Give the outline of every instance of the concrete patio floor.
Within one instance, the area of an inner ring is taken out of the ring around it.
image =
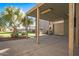
[[[67,56],[68,54],[68,41],[66,37],[62,36],[58,36],[50,35],[51,36],[46,35],[45,36],[41,36],[40,39],[40,44],[36,44],[35,39],[36,38],[25,40],[27,39],[18,40],[8,41],[0,42],[0,55],[3,56]]]

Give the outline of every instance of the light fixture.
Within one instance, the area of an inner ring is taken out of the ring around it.
[[[41,14],[45,14],[51,11],[52,9],[53,8],[48,8],[50,9],[45,10],[42,12],[41,13]]]
[[[64,23],[64,20],[59,20],[61,21],[57,21],[53,22],[53,24]]]

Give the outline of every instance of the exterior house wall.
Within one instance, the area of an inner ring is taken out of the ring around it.
[[[64,20],[59,20],[61,21],[57,20],[59,21],[53,21],[53,25],[52,23],[53,27],[53,34],[58,35],[64,35]]]
[[[54,32],[55,34],[60,33],[60,35],[63,35],[68,37],[69,31],[69,25],[68,27],[69,23],[69,20],[67,19],[62,20],[65,22],[62,23],[54,24],[54,29],[55,27]],[[55,22],[57,22],[56,20]]]
[[[58,23],[54,24],[54,34],[57,35],[64,35],[64,23]]]
[[[49,28],[51,25],[52,31],[54,30],[54,32],[53,32],[56,36],[57,33],[57,35],[61,35],[68,36],[69,29],[68,31],[69,28],[68,27],[69,22],[67,18],[65,21],[64,19],[64,23],[54,24],[54,28],[53,30],[53,24],[54,23],[50,22],[50,26],[49,25],[49,21],[41,20],[40,21],[40,29],[43,33],[47,31]],[[55,22],[57,22],[56,20]]]
[[[43,33],[47,31],[49,26],[49,21],[44,20],[40,20],[40,29]]]

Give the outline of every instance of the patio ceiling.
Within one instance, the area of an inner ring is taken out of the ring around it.
[[[36,18],[37,13],[37,9],[39,6],[40,15],[40,19],[53,21],[56,20],[58,20],[59,18],[59,20],[63,18],[66,18],[64,19],[68,18],[68,7],[69,9],[68,5],[70,4],[64,3],[45,3],[43,4],[39,4],[35,7],[28,11],[28,15]],[[46,13],[42,14],[43,11],[47,10],[50,9],[52,10]]]

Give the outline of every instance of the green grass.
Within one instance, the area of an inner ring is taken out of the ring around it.
[[[0,34],[11,34],[13,32],[0,32]]]
[[[11,37],[12,32],[0,32],[0,37]],[[31,36],[35,36],[35,34],[31,32],[28,32],[28,36],[31,37]],[[19,34],[22,34],[22,32],[19,32]]]

